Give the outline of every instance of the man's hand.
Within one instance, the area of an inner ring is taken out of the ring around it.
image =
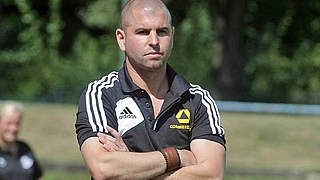
[[[194,155],[191,151],[187,150],[177,150],[180,158],[181,164],[180,163],[181,168],[189,166],[196,165],[197,163],[197,161]],[[172,178],[174,179],[178,177],[169,177],[171,176],[175,176],[173,175],[175,171],[171,171],[156,177],[151,180],[164,180],[168,178]]]
[[[103,144],[104,149],[110,152],[116,152],[114,151],[121,152],[129,152],[129,151],[120,134],[115,130],[109,126],[105,127],[112,136],[101,133],[98,133],[97,135],[99,139],[99,142]]]
[[[180,159],[181,163],[180,166],[182,167],[186,167],[192,165],[196,165],[197,163],[197,161],[194,155],[191,151],[185,150],[178,150],[178,152]]]

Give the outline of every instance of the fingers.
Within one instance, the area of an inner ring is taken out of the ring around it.
[[[117,140],[115,138],[109,135],[102,133],[98,132],[100,133],[97,133],[98,138],[100,142],[100,143],[104,144],[108,141],[114,142]]]
[[[113,141],[115,142],[109,141],[107,140],[103,145],[106,150],[110,152],[127,152],[129,151],[124,143],[120,143],[117,141]]]
[[[105,142],[107,143],[103,144],[104,149],[110,152],[114,151],[114,148],[112,148],[112,144],[109,143],[109,142]]]
[[[98,138],[100,143],[103,145],[104,149],[110,152],[119,151],[120,151],[120,148],[119,147],[116,139],[108,135],[101,133],[97,133]]]
[[[103,145],[104,149],[110,152],[119,151],[123,152],[127,152],[129,151],[127,147],[119,133],[115,130],[109,126],[106,127],[108,131],[111,135],[109,135],[102,133],[97,133],[98,138],[100,143]]]
[[[192,152],[187,150],[178,150],[178,152],[180,159],[181,163],[180,166],[183,167],[184,167],[197,164],[197,161]]]
[[[122,139],[121,135],[114,129],[112,127],[108,126],[106,126],[107,131],[115,138],[118,139]]]

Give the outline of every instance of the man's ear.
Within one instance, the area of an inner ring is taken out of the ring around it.
[[[118,28],[116,31],[116,36],[119,47],[121,51],[125,51],[125,33],[123,29]]]

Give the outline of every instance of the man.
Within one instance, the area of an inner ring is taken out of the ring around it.
[[[125,54],[125,60],[124,67],[117,72],[113,72],[99,80],[89,84],[80,97],[79,108],[77,115],[76,128],[77,136],[83,157],[91,174],[96,180],[105,179],[223,179],[225,162],[225,148],[224,129],[221,127],[217,108],[209,93],[196,85],[192,85],[179,75],[167,64],[173,44],[174,29],[171,23],[171,15],[162,1],[158,0],[131,0],[124,7],[121,14],[122,28],[116,30],[117,41],[120,48]]]
[[[0,110],[0,180],[41,180],[42,175],[42,171],[34,156],[32,151],[29,146],[25,143],[17,140],[18,133],[19,133],[22,116],[22,112],[20,106],[14,103],[5,103]]]

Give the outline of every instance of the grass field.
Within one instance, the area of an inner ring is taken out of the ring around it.
[[[44,180],[89,180],[90,178],[90,176],[85,172],[68,172],[54,171],[50,171],[48,172],[47,172],[44,178],[46,179]],[[274,177],[248,176],[244,177],[238,176],[228,176],[224,178],[226,179],[224,180],[302,180],[298,178]]]
[[[71,172],[59,171],[53,170],[49,170],[45,172],[45,174],[44,179],[47,180],[90,180],[90,175],[86,172]]]
[[[320,137],[319,133],[320,125],[320,116],[291,115],[269,114],[241,113],[221,112],[222,123],[226,131],[227,147],[227,168],[261,168],[282,170],[292,169],[300,171],[311,171],[320,172],[320,155],[319,151],[320,147]],[[75,105],[54,104],[24,103],[25,109],[23,125],[20,138],[26,141],[31,145],[40,161],[53,162],[63,162],[81,164],[83,163],[77,143],[75,133],[74,123],[76,118],[75,114],[77,110]],[[45,176],[48,180],[57,179],[75,179],[79,180],[84,179],[89,179],[88,172],[70,173],[60,171],[58,172],[48,169]],[[227,174],[226,180],[276,180],[281,179],[289,180],[281,177],[277,178],[265,177],[248,177],[228,176]],[[296,180],[292,177],[290,180]]]

